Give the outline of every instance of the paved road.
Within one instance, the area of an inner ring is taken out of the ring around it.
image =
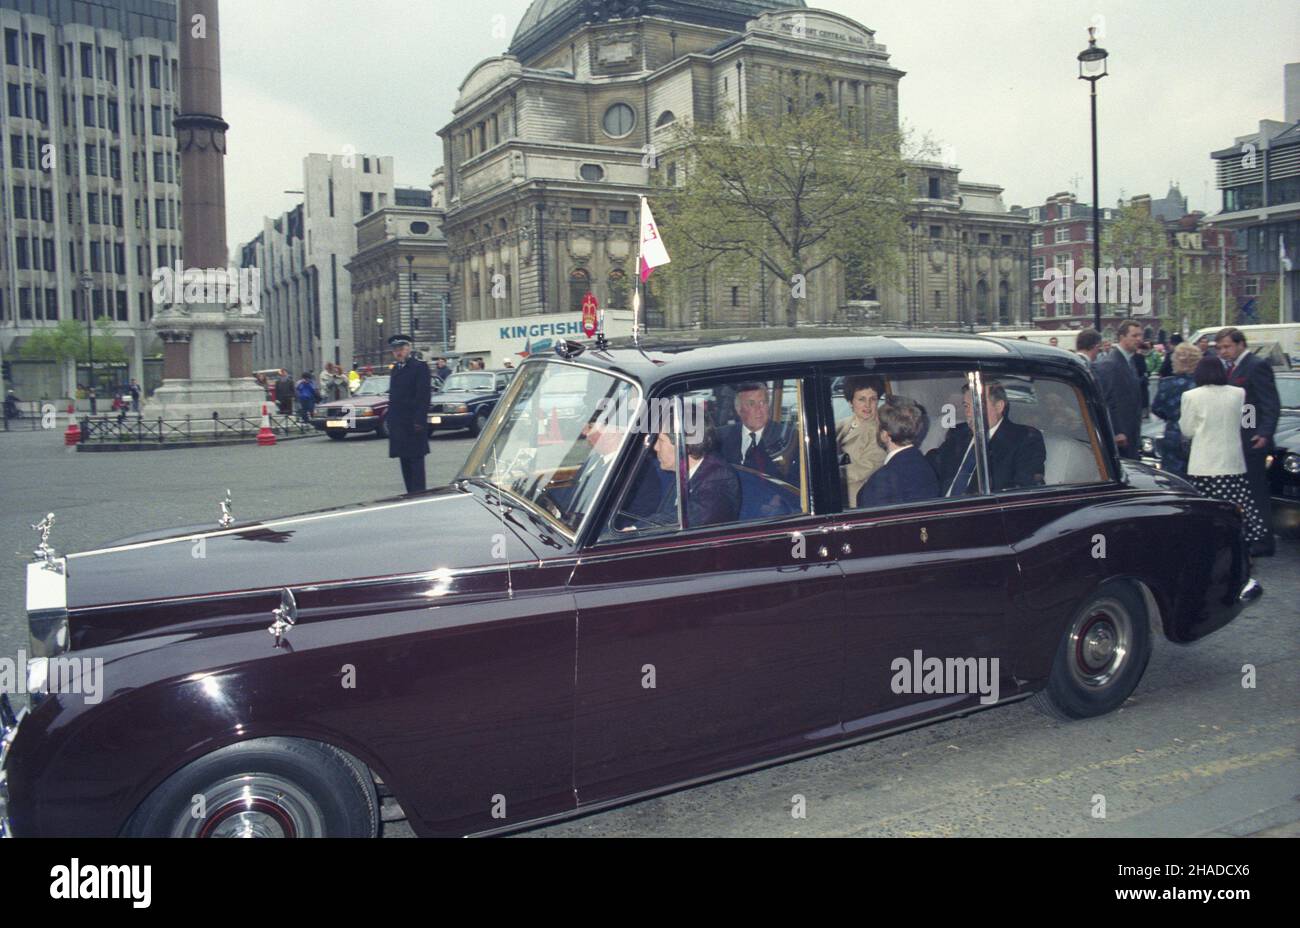
[[[1300,542],[1283,541],[1277,558],[1259,561],[1257,575],[1267,590],[1264,600],[1227,628],[1190,648],[1159,642],[1144,680],[1125,707],[1107,718],[1065,725],[1047,720],[1024,702],[530,832],[530,836],[627,835],[1117,835],[1300,834],[1300,642]],[[67,453],[53,434],[0,434],[0,545],[13,555],[0,561],[0,654],[13,655],[27,640],[21,619],[22,569],[34,542],[28,525],[51,509],[59,515],[53,541],[60,550],[78,550],[145,529],[216,521],[221,491],[230,486],[238,518],[259,518],[400,492],[397,464],[386,458],[386,443],[364,439],[338,443],[312,438],[263,449],[253,447],[108,455]],[[429,465],[431,483],[453,477],[471,447],[467,438],[448,434],[435,439]],[[1258,686],[1243,689],[1241,667],[1255,665]],[[385,826],[387,836],[410,835],[409,827],[401,823]],[[805,800],[806,818],[790,814],[795,796]],[[1104,796],[1106,816],[1095,818],[1096,796]]]

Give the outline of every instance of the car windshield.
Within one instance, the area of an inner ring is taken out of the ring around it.
[[[1300,378],[1292,377],[1281,377],[1276,380],[1282,408],[1291,409],[1300,408]]]
[[[529,363],[519,371],[482,438],[476,445],[460,477],[485,481],[524,501],[569,533],[575,533],[598,497],[601,488],[629,434],[641,396],[638,386],[605,373],[555,361]]]
[[[353,395],[361,396],[385,394],[389,391],[389,376],[385,375],[371,376],[362,381]]]
[[[494,375],[490,373],[471,373],[461,372],[450,375],[443,384],[443,392],[461,391],[468,392],[492,392],[494,382]]]

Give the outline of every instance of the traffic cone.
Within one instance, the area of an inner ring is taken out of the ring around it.
[[[81,439],[81,430],[75,415],[74,405],[71,402],[68,407],[69,424],[65,432],[65,446],[71,446],[79,444]]]
[[[271,428],[267,404],[262,404],[262,423],[257,436],[257,444],[260,446],[272,446],[276,444],[276,438],[274,433]]]

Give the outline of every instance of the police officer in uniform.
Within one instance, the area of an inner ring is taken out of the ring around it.
[[[389,437],[389,457],[398,457],[407,494],[421,492],[426,489],[425,458],[429,452],[428,443],[428,419],[431,395],[431,372],[426,363],[411,356],[412,338],[407,335],[395,335],[388,339],[395,361],[391,371],[388,409],[385,422]]]

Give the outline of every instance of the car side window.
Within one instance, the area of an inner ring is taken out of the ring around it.
[[[649,403],[643,437],[630,480],[605,533],[607,537],[623,537],[650,532],[677,531],[786,517],[810,512],[803,380],[796,379],[734,380],[688,386]]]
[[[1034,485],[1053,486],[1096,483],[1109,480],[1103,443],[1081,388],[1064,380],[1031,376],[1002,375],[991,381],[989,388],[1000,387],[1006,400],[1004,419],[1027,431],[1020,436],[1018,446],[996,440],[990,442],[990,468],[995,477],[995,492],[1006,492],[1026,489],[1024,482],[999,475],[1014,474],[1018,465],[1012,458],[1042,455],[1041,479]],[[1021,471],[1029,466],[1024,462]]]
[[[980,495],[985,482],[981,469],[983,463],[972,438],[973,406],[970,402],[970,378],[964,371],[853,373],[834,377],[831,384],[831,401],[838,461],[838,478],[844,509],[872,509],[937,499]]]

